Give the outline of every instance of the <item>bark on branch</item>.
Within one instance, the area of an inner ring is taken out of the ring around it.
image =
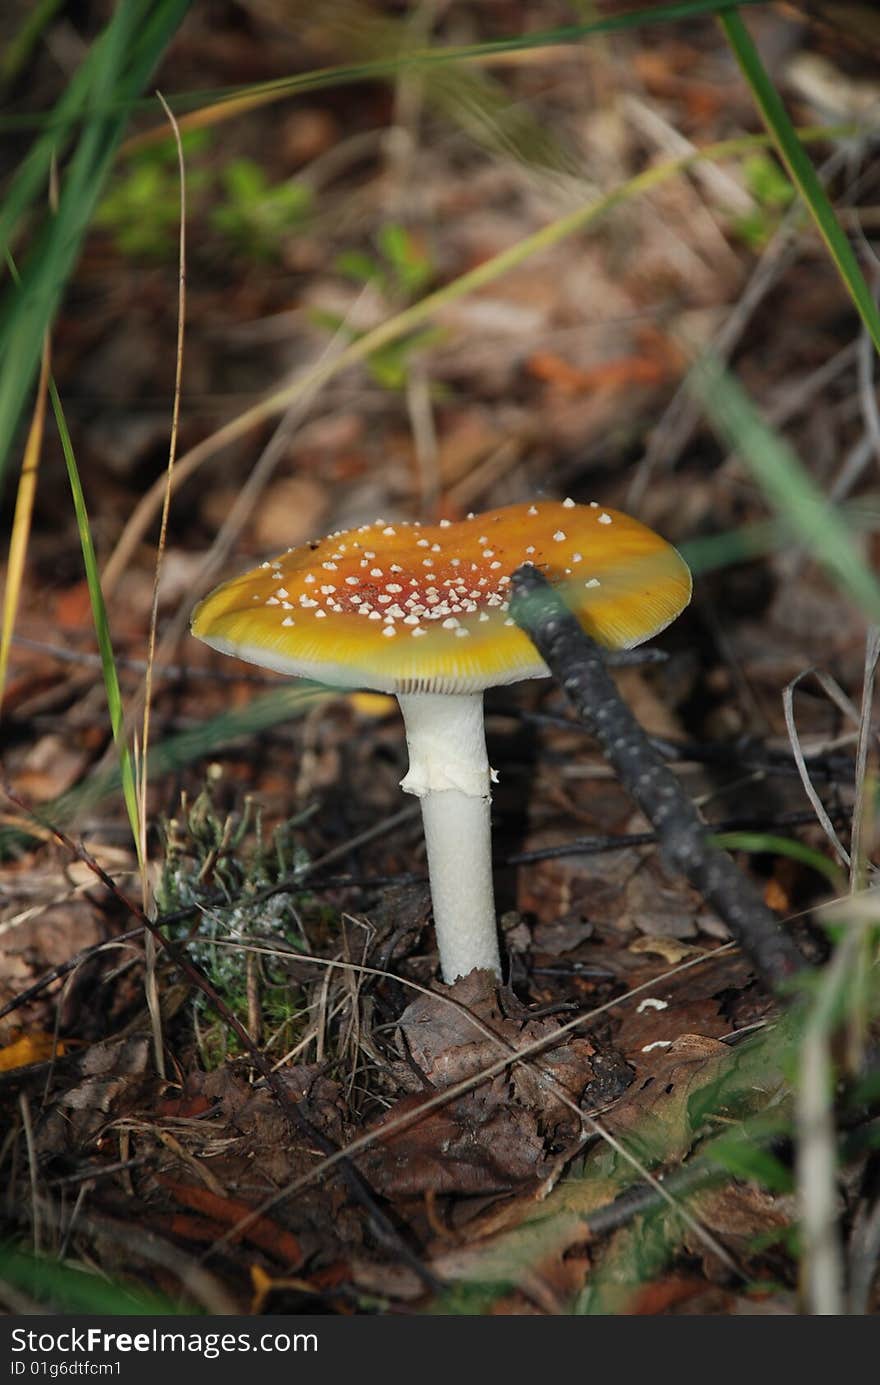
[[[706,826],[673,772],[666,766],[620,695],[608,672],[602,648],[585,633],[556,590],[532,565],[514,572],[510,615],[531,639],[581,720],[594,732],[621,783],[653,825],[667,863],[682,873],[715,909],[769,988],[775,990],[806,965],[804,958],[752,884],[726,852],[708,843]]]

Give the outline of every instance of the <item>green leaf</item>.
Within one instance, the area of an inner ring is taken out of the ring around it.
[[[746,157],[743,161],[743,173],[748,189],[764,208],[783,209],[789,205],[795,196],[795,192],[791,182],[779,168],[775,161],[762,151]]]
[[[365,362],[366,368],[375,381],[383,388],[391,390],[402,390],[406,385],[409,363],[412,353],[427,346],[438,338],[440,334],[437,329],[428,329],[396,342],[390,343],[372,353]]]
[[[266,174],[262,167],[253,160],[241,158],[229,162],[222,171],[221,177],[226,191],[230,198],[237,203],[242,204],[257,200],[264,196],[269,185]]]
[[[221,175],[227,198],[225,203],[214,208],[211,214],[212,224],[218,231],[234,243],[239,251],[258,259],[270,259],[278,253],[283,237],[297,228],[311,208],[312,192],[306,185],[295,180],[287,180],[274,185],[270,184],[262,167],[250,159],[238,159],[227,165]]]

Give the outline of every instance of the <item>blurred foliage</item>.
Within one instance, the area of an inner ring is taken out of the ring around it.
[[[354,249],[343,252],[336,259],[336,271],[366,287],[373,285],[385,301],[403,309],[429,287],[437,274],[431,255],[419,239],[397,222],[388,222],[377,231],[375,253]],[[365,368],[375,383],[385,390],[398,391],[405,389],[413,353],[436,342],[441,334],[437,328],[427,328],[389,342],[370,353],[365,360]],[[313,321],[353,343],[367,335],[354,329],[340,315],[316,310],[312,315]]]
[[[240,253],[254,260],[267,261],[277,258],[285,238],[305,226],[312,204],[312,192],[306,185],[293,179],[271,184],[261,166],[248,159],[240,158],[229,163],[221,170],[220,181],[223,197],[212,210],[210,220],[213,227]]]
[[[876,348],[880,352],[880,312],[853,249],[789,115],[782,97],[765,66],[743,17],[735,5],[720,13],[719,22],[777,151],[814,222],[837,272]]]
[[[336,260],[337,270],[361,284],[375,283],[385,297],[401,302],[409,301],[427,288],[435,276],[435,269],[429,253],[413,234],[397,222],[388,222],[379,229],[377,236],[378,255],[356,250],[344,251]]]
[[[745,158],[742,165],[745,184],[756,204],[752,211],[735,219],[733,225],[734,232],[753,251],[760,251],[779,227],[783,215],[796,196],[794,188],[777,163],[766,154],[756,153]]]
[[[176,253],[179,233],[180,205],[179,173],[177,150],[173,144],[162,144],[146,150],[129,160],[113,178],[95,213],[94,226],[108,232],[120,253],[132,258],[168,259]],[[198,206],[199,195],[209,184],[210,176],[206,169],[194,163],[195,156],[206,149],[210,142],[209,132],[193,131],[182,135],[182,145],[187,168],[186,189],[191,205]]]
[[[192,130],[183,135],[188,219],[197,219],[215,232],[227,250],[261,264],[278,258],[286,239],[306,226],[312,206],[312,192],[305,184],[292,178],[271,184],[263,167],[252,159],[240,157],[218,165],[199,157],[211,153],[212,131]],[[120,254],[133,259],[167,260],[176,253],[179,217],[179,180],[177,154],[174,145],[160,144],[145,148],[131,157],[119,172],[96,210],[95,224],[109,233]],[[206,238],[201,234],[196,243],[203,248]]]
[[[140,1286],[136,1287],[108,1280],[104,1273],[89,1266],[59,1263],[57,1259],[33,1254],[8,1244],[0,1244],[0,1279],[45,1307],[46,1312],[105,1315],[185,1315],[189,1311],[171,1298],[152,1293]]]

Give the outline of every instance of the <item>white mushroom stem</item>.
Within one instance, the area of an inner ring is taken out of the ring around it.
[[[421,799],[435,927],[443,978],[448,983],[478,967],[501,973],[492,881],[490,804],[493,774],[489,766],[485,741],[482,693],[452,694],[420,693],[398,695],[406,729],[410,767],[400,786]]]

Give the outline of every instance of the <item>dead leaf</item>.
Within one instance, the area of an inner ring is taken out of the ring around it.
[[[689,944],[683,943],[674,938],[661,936],[656,937],[648,935],[633,940],[629,945],[628,950],[634,953],[648,953],[660,956],[664,961],[673,966],[689,957],[700,954],[704,949]]]
[[[322,532],[321,524],[327,510],[330,497],[328,489],[311,478],[303,476],[279,478],[268,487],[254,515],[252,524],[253,540],[258,549],[269,551],[284,549],[304,542]]]
[[[235,1227],[242,1220],[251,1218],[254,1209],[242,1201],[218,1194],[207,1188],[177,1182],[161,1174],[157,1180],[176,1201],[210,1218],[225,1228]],[[300,1243],[294,1235],[266,1216],[260,1216],[252,1220],[239,1232],[231,1236],[232,1241],[244,1240],[258,1247],[291,1269],[297,1269],[305,1259]]]
[[[706,1289],[705,1281],[695,1276],[670,1275],[651,1283],[644,1285],[633,1298],[628,1310],[628,1315],[643,1316],[653,1316],[665,1313],[670,1309],[705,1293]]]
[[[690,1150],[694,1136],[687,1101],[692,1091],[713,1081],[733,1054],[729,1046],[715,1039],[699,1034],[681,1034],[666,1048],[658,1049],[652,1056],[651,1070],[605,1118],[605,1126],[618,1137],[624,1135],[642,1160],[652,1163],[662,1154],[665,1165],[684,1159]],[[619,1157],[610,1150],[604,1153],[615,1164]]]
[[[552,1018],[537,1018],[488,972],[474,971],[450,987],[438,987],[436,995],[420,996],[401,1015],[400,1027],[410,1054],[433,1087],[444,1088],[469,1077],[494,1064],[506,1049],[512,1053],[544,1037],[550,1039],[559,1029],[559,1022]],[[510,1085],[507,1100],[520,1100],[525,1107],[539,1111],[545,1120],[565,1120],[565,1109],[542,1073],[550,1076],[575,1101],[586,1100],[586,1091],[596,1082],[602,1087],[593,1104],[601,1104],[622,1092],[630,1079],[626,1065],[615,1065],[613,1054],[601,1061],[594,1041],[568,1035],[561,1036],[557,1046],[549,1043],[539,1056],[525,1064],[516,1064],[504,1081]]]
[[[634,1178],[632,1166],[608,1145],[600,1142],[585,1159],[582,1171],[558,1184],[538,1205],[521,1199],[517,1209],[524,1220],[481,1242],[451,1251],[443,1246],[430,1264],[437,1274],[453,1280],[515,1284],[534,1297],[536,1281],[548,1285],[553,1293],[571,1282],[571,1272],[564,1267],[573,1250],[590,1242],[589,1215],[609,1204]],[[717,1078],[733,1058],[728,1046],[700,1035],[683,1035],[667,1050],[658,1051],[654,1074],[631,1089],[602,1120],[603,1125],[643,1160],[653,1165],[661,1154],[665,1165],[678,1165],[691,1149],[696,1134],[689,1116],[689,1099],[693,1092]]]
[[[546,1176],[558,1152],[580,1133],[578,1106],[592,1108],[618,1095],[631,1079],[631,1069],[614,1051],[600,1051],[590,1039],[564,1035],[534,1060],[517,1063],[397,1133],[388,1136],[363,1158],[363,1166],[377,1186],[414,1193],[497,1193]],[[475,971],[433,994],[418,997],[401,1016],[400,1029],[412,1061],[420,1068],[431,1090],[406,1097],[394,1105],[372,1128],[381,1131],[419,1108],[435,1090],[449,1087],[492,1066],[506,1049],[512,1054],[542,1036],[552,1037],[560,1027],[555,1019],[534,1017],[490,972]]]
[[[592,922],[577,914],[571,914],[551,922],[539,924],[533,931],[531,938],[532,947],[534,951],[557,957],[572,951],[592,936],[595,930]]]
[[[429,1191],[441,1195],[498,1193],[541,1175],[545,1150],[534,1116],[524,1109],[510,1106],[505,1103],[506,1088],[492,1084],[488,1096],[484,1091],[427,1112],[424,1118],[385,1138],[357,1160],[372,1184],[380,1191],[398,1196],[420,1196]],[[377,1133],[425,1103],[430,1093],[402,1098],[370,1128]]]
[[[737,1180],[718,1186],[705,1188],[694,1195],[690,1207],[702,1224],[721,1237],[740,1259],[746,1258],[757,1237],[763,1237],[773,1228],[783,1229],[792,1223],[796,1215],[792,1198],[776,1195],[754,1183]],[[704,1243],[699,1241],[687,1228],[682,1241],[692,1253],[701,1257],[704,1271],[708,1278],[723,1282],[727,1275],[727,1268],[721,1264]]]
[[[29,801],[43,801],[61,795],[77,781],[88,763],[90,756],[86,750],[77,746],[75,737],[50,734],[40,738],[25,757],[21,768],[15,775],[15,790]]]
[[[73,1058],[67,1058],[66,1085],[48,1109],[36,1132],[37,1150],[43,1155],[83,1149],[108,1122],[143,1097],[142,1079],[146,1073],[152,1043],[148,1037],[134,1037],[121,1041],[95,1044]]]
[[[670,373],[665,363],[647,356],[634,355],[604,362],[587,369],[575,367],[551,352],[535,353],[525,364],[530,374],[564,393],[580,394],[613,393],[636,386],[650,386],[662,383]]]
[[[67,1051],[63,1042],[57,1042],[52,1034],[38,1032],[23,1036],[0,1049],[0,1072],[9,1071],[32,1064],[43,1062],[55,1056],[61,1056]]]
[[[60,631],[75,631],[80,629],[91,620],[91,602],[87,582],[83,580],[60,592],[54,601],[54,624]]]

